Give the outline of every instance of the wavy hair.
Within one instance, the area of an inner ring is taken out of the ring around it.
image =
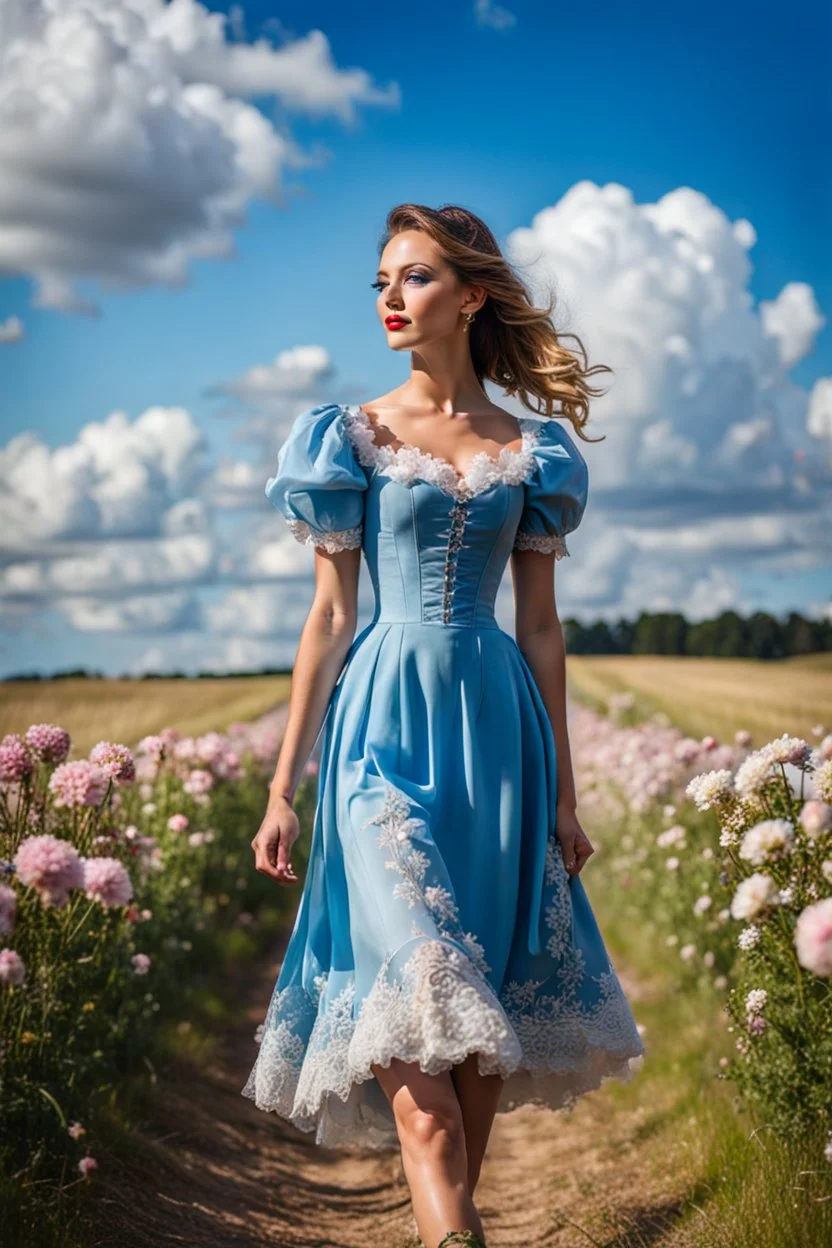
[[[489,379],[535,414],[552,418],[555,403],[584,441],[598,441],[606,438],[588,438],[582,430],[589,418],[589,400],[606,392],[589,384],[588,379],[596,373],[614,371],[603,363],[588,366],[587,353],[578,335],[557,331],[552,319],[556,301],[553,294],[546,308],[536,307],[526,286],[501,251],[492,231],[475,213],[456,205],[444,205],[437,209],[406,202],[393,208],[386,217],[385,229],[378,246],[379,257],[392,237],[408,229],[422,230],[436,242],[461,284],[475,284],[484,288],[488,295],[470,327],[469,338],[473,367],[480,383]],[[577,350],[568,350],[561,342],[566,337],[577,343]]]

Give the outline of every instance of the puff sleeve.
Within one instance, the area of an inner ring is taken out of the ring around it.
[[[275,476],[269,478],[265,487],[266,496],[283,516],[296,540],[331,552],[362,547],[365,494],[368,483],[367,475],[356,459],[354,450],[345,430],[341,404],[328,403],[303,411],[295,419],[287,438],[279,449]]]
[[[586,461],[571,436],[557,420],[551,419],[544,423],[532,452],[537,462],[536,468],[524,484],[524,505],[513,545],[515,551],[533,550],[543,553],[554,553],[557,559],[569,554],[564,537],[577,528],[585,510],[588,494],[588,469]]]

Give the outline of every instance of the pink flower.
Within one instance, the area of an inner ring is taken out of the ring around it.
[[[832,827],[832,807],[822,801],[812,799],[805,802],[801,810],[799,818],[802,825],[810,838],[815,839],[823,833]]]
[[[21,842],[14,859],[14,863],[18,876],[22,883],[35,889],[44,905],[64,905],[71,889],[84,887],[84,873],[82,861],[73,845],[49,834],[31,836]]]
[[[32,773],[35,764],[35,760],[30,748],[22,737],[18,734],[6,734],[0,743],[0,780],[4,783],[16,783]]]
[[[129,875],[121,862],[110,857],[83,859],[84,873],[84,885],[87,896],[100,902],[106,906],[123,906],[133,897],[133,888]]]
[[[760,1015],[754,1015],[748,1018],[748,1030],[751,1035],[760,1035],[766,1030],[767,1022],[765,1018]]]
[[[109,778],[104,769],[86,759],[62,763],[52,774],[49,781],[49,788],[54,795],[54,804],[59,807],[84,807],[98,805],[103,799],[107,791]]]
[[[131,959],[135,974],[140,975],[147,974],[151,964],[151,960],[149,956],[143,953],[136,953]]]
[[[79,1122],[75,1121],[68,1128],[68,1134],[75,1140],[81,1138],[86,1132],[86,1130]]]
[[[88,1155],[81,1159],[78,1164],[78,1168],[85,1179],[88,1179],[91,1173],[98,1168],[98,1163],[93,1157]]]
[[[7,885],[0,883],[0,935],[5,935],[11,933],[14,927],[16,913],[17,897],[15,890]]]
[[[0,952],[0,983],[4,984],[19,985],[24,982],[26,975],[26,969],[22,960],[16,951],[5,947]]]
[[[90,752],[89,760],[100,767],[116,782],[126,782],[135,780],[135,764],[131,751],[124,745],[101,740]]]
[[[38,758],[45,763],[56,764],[63,762],[69,755],[71,742],[69,733],[57,725],[42,723],[30,725],[26,733],[26,741]]]
[[[168,743],[162,735],[150,735],[144,737],[140,740],[137,748],[139,753],[149,756],[157,763],[161,762],[168,747]]]
[[[808,906],[800,915],[795,926],[794,940],[800,964],[814,974],[825,977],[832,976],[832,898],[827,898]]]
[[[171,831],[178,832],[185,831],[189,825],[189,820],[187,816],[180,813],[170,817],[167,822],[167,826]]]
[[[213,775],[208,771],[204,769],[194,769],[190,771],[187,779],[183,785],[184,790],[191,794],[204,794],[210,791],[214,787],[215,783]]]

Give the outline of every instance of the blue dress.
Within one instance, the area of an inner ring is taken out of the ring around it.
[[[308,864],[297,914],[264,1023],[258,1028],[259,1054],[242,1094],[315,1136],[318,1145],[345,1150],[399,1148],[394,1116],[370,1065],[388,1066],[395,1056],[436,1074],[477,1051],[478,1070],[504,1077],[498,1113],[526,1103],[560,1109],[611,1076],[627,1081],[644,1046],[579,877],[568,876],[556,835],[556,762],[553,729],[533,674],[515,640],[495,621],[495,600],[512,548],[568,554],[564,539],[580,522],[588,494],[587,464],[561,422],[523,416],[521,448],[478,454],[463,477],[446,461],[412,446],[382,447],[363,408],[327,402],[297,416],[265,489],[297,540],[331,551],[362,547],[376,597],[372,620],[353,640],[323,719],[316,806]]]

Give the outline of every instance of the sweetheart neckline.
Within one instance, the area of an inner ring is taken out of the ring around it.
[[[537,464],[532,452],[540,437],[541,422],[524,416],[515,417],[521,430],[521,445],[516,448],[503,448],[496,458],[484,450],[476,452],[465,471],[461,473],[445,458],[410,443],[403,442],[397,447],[378,444],[375,439],[375,428],[361,405],[342,405],[342,410],[350,416],[348,432],[356,433],[349,425],[354,424],[360,432],[354,443],[360,461],[367,466],[383,469],[392,466],[397,470],[395,479],[418,479],[432,483],[457,498],[471,497],[499,482],[521,485],[534,469]]]

